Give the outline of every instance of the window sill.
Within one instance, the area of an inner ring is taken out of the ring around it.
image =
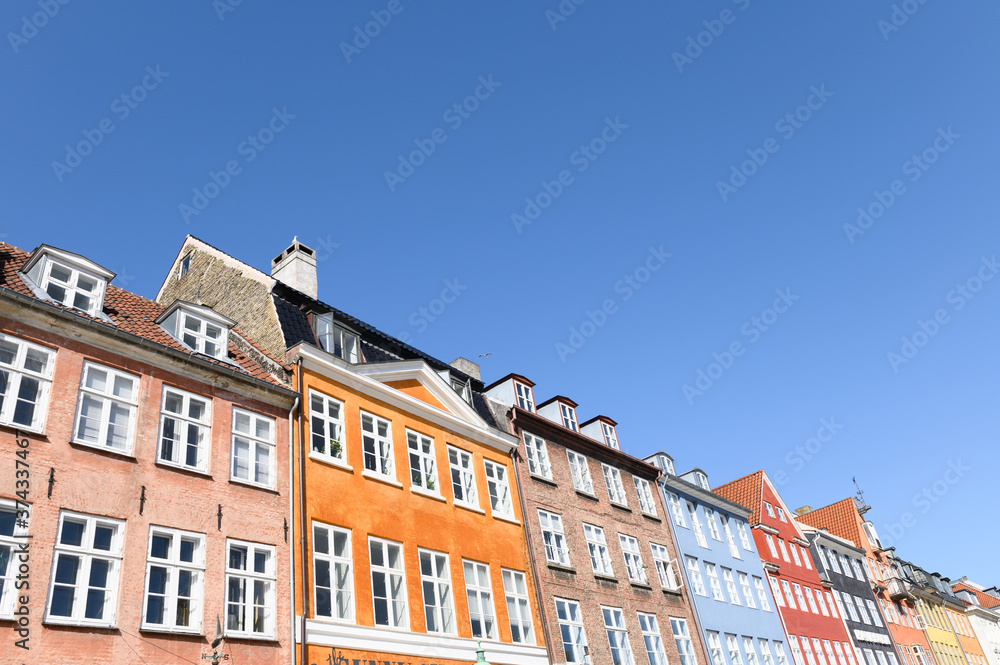
[[[453,502],[456,507],[460,508],[484,515],[485,515],[485,510],[478,506],[472,504],[461,502],[457,500]]]
[[[70,439],[69,444],[75,447],[85,448],[89,450],[103,453],[133,462],[138,462],[137,458],[129,452],[120,451],[109,447],[92,444],[87,442],[83,442],[75,439]]]
[[[520,526],[521,522],[514,517],[501,514],[493,513],[493,517],[496,519],[511,523]]]
[[[599,503],[599,498],[594,493],[585,491],[585,490],[576,489],[576,494],[584,498],[592,500]]]
[[[0,422],[0,428],[10,430],[16,435],[20,433],[37,436],[43,438],[48,438],[44,431],[44,427],[40,427],[36,428],[28,427],[14,423],[4,423]]]
[[[529,476],[533,479],[540,482],[556,487],[559,485],[552,479],[535,473],[529,472]]]
[[[597,572],[594,572],[594,577],[599,581],[618,583],[620,581],[612,575],[609,575]]]
[[[446,503],[446,499],[441,495],[430,490],[427,490],[419,486],[411,485],[410,490],[412,493],[420,495],[435,500]]]
[[[574,574],[578,573],[574,567],[558,563],[557,562],[547,561],[546,563],[547,567],[553,570],[563,572]]]
[[[228,640],[246,640],[260,642],[276,642],[276,638],[272,635],[263,635],[240,633],[224,633],[224,637]]]
[[[190,630],[172,629],[167,627],[149,626],[140,626],[139,630],[141,633],[164,634],[193,637],[204,638],[207,636],[199,630]]]
[[[620,510],[629,512],[633,512],[632,509],[625,504],[622,504],[611,500],[611,505],[615,508]]]
[[[661,587],[662,593],[677,596],[682,596],[682,587],[674,588],[665,588]]]
[[[270,487],[254,483],[250,481],[234,478],[229,479],[230,484],[240,485],[251,489],[280,495],[280,492],[272,487]]]
[[[118,631],[117,626],[112,623],[86,622],[69,619],[46,617],[41,621],[44,626],[54,627],[77,628],[92,630],[113,630]]]
[[[652,586],[648,583],[634,581],[630,580],[630,585],[634,588],[642,589],[645,590],[652,591]]]
[[[212,475],[206,471],[190,468],[159,460],[158,460],[153,463],[158,467],[208,479],[213,479]]]
[[[662,523],[662,519],[658,516],[654,514],[648,513],[643,511],[642,513],[643,517],[656,522]]]
[[[333,458],[321,455],[312,451],[309,452],[308,458],[313,461],[350,472],[353,472],[353,467],[348,464],[344,461],[337,458]]]
[[[384,475],[378,474],[367,469],[362,470],[362,476],[381,483],[401,489],[403,487],[401,483],[392,478],[390,478]]]

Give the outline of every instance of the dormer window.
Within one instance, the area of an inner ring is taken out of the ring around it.
[[[575,408],[566,404],[560,403],[559,405],[562,422],[565,427],[574,431],[578,431],[578,427]]]
[[[695,473],[695,478],[699,486],[703,489],[710,491],[709,481],[708,483],[707,475],[700,471]]]
[[[602,429],[605,439],[606,445],[617,450],[620,450],[620,448],[616,433],[615,427],[608,423],[602,422]]]
[[[514,381],[517,403],[518,406],[523,409],[530,412],[534,412],[534,405],[533,392],[530,386]]]
[[[97,318],[102,310],[106,284],[114,277],[113,273],[81,256],[42,244],[33,254],[32,258],[24,265],[23,272],[36,288],[36,295],[51,301]]]
[[[190,253],[189,251],[181,261],[178,267],[177,275],[178,279],[182,278],[189,272],[191,260],[194,253],[193,249]]]
[[[359,359],[358,351],[359,347],[359,340],[357,335],[346,330],[335,324],[331,313],[314,315],[314,325],[317,338],[322,349],[335,356],[353,364],[357,363]]]
[[[224,335],[223,328],[199,317],[185,312],[181,313],[180,335],[181,341],[187,346],[200,353],[214,357],[220,357],[222,349],[222,342]]]
[[[451,378],[451,385],[455,392],[463,398],[467,402],[471,403],[472,400],[470,383],[456,378]]]
[[[209,308],[182,301],[176,301],[161,314],[157,321],[165,331],[190,350],[221,360],[227,359],[229,330],[235,323]]]

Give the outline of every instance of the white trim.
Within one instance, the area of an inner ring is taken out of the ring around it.
[[[399,488],[403,487],[402,483],[385,475],[379,474],[373,471],[366,469],[362,469],[362,475],[363,477],[395,487]]]
[[[430,491],[414,485],[410,485],[410,490],[412,493],[427,497],[428,498],[447,503],[446,498],[438,493]]]

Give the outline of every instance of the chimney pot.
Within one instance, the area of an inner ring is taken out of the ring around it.
[[[298,241],[296,237],[288,248],[272,260],[271,277],[313,298],[318,300],[318,287],[316,259],[314,250]]]

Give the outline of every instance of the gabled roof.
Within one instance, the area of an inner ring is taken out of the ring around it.
[[[858,521],[856,503],[849,497],[837,502],[795,518],[801,523],[825,530],[843,539],[850,541],[859,547],[863,547],[865,540],[862,536]],[[872,548],[877,544],[871,543]]]
[[[1000,607],[1000,598],[990,595],[965,583],[960,582],[952,585],[952,589],[956,591],[965,590],[972,592],[977,598],[981,606],[987,608],[993,608]]]
[[[741,505],[752,511],[748,519],[751,526],[760,523],[760,513],[763,496],[763,484],[764,472],[760,470],[713,489],[714,493],[737,504]]]

